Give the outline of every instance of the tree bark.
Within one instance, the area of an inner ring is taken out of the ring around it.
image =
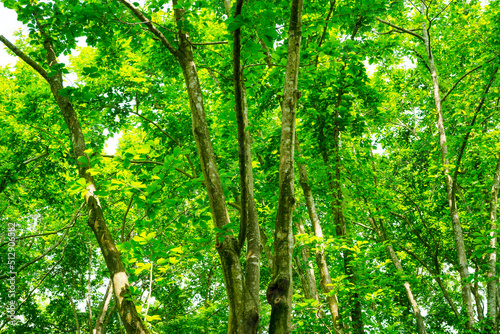
[[[307,246],[301,243],[302,248],[300,254],[295,257],[295,261],[297,269],[300,274],[301,281],[304,293],[305,299],[315,299],[319,304],[319,296],[317,290],[316,284],[316,280],[312,263],[309,259],[310,252]],[[299,219],[299,222],[295,224],[299,234],[306,234],[303,224],[302,220]]]
[[[241,199],[239,244],[240,250],[243,246],[246,238],[247,242],[246,264],[245,279],[246,287],[244,310],[244,320],[246,333],[257,333],[259,323],[260,303],[259,297],[260,285],[260,261],[262,249],[260,238],[260,230],[254,194],[254,182],[252,165],[251,144],[251,137],[248,128],[249,123],[248,118],[248,109],[243,75],[241,63],[241,28],[237,28],[233,33],[233,67],[235,99],[235,110],[237,123],[238,137],[240,181],[241,189]],[[234,18],[238,17],[242,12],[243,0],[237,0],[235,7]]]
[[[331,204],[337,237],[343,240],[347,244],[351,242],[348,236],[348,231],[343,210],[343,197],[341,177],[340,142],[340,133],[338,121],[339,117],[339,109],[342,101],[343,91],[341,87],[337,94],[337,101],[335,105],[334,126],[334,155],[335,165],[334,167],[335,175],[328,171],[329,183],[329,190],[333,191]],[[351,314],[351,319],[353,330],[355,334],[364,334],[364,324],[362,318],[361,304],[358,292],[356,291],[357,283],[354,265],[352,259],[352,253],[348,250],[342,251],[344,262],[344,271],[355,292],[349,293],[349,305],[352,305]],[[329,157],[326,145],[326,138],[322,126],[319,131],[320,139],[320,150],[325,166],[330,167]]]
[[[269,334],[286,334],[291,333],[292,287],[292,264],[293,242],[292,217],[295,200],[294,193],[294,153],[296,106],[300,93],[297,89],[300,58],[302,31],[302,16],[303,0],[292,0],[288,37],[288,51],[284,87],[283,101],[281,106],[282,112],[281,142],[280,147],[279,180],[279,194],[274,243],[274,258],[273,275],[267,290],[267,301],[272,306]]]
[[[319,242],[316,246],[316,263],[319,269],[320,275],[320,285],[324,294],[326,294],[328,306],[332,317],[335,333],[344,333],[344,330],[340,315],[339,306],[337,295],[332,292],[333,286],[324,251],[324,246],[322,242]],[[317,214],[314,200],[309,182],[307,170],[304,165],[297,161],[298,168],[300,177],[299,182],[302,188],[306,202],[309,218],[312,224],[315,237],[322,241],[323,238],[323,234],[320,221]],[[297,135],[296,137],[296,146],[298,155],[301,156],[301,150]]]
[[[104,327],[105,320],[109,305],[110,305],[112,295],[113,295],[112,283],[110,282],[108,286],[107,290],[104,296],[104,299],[100,308],[100,311],[93,330],[93,334],[104,334],[105,326]]]
[[[498,157],[493,182],[490,194],[490,201],[489,216],[491,224],[489,233],[490,241],[490,247],[492,251],[489,255],[488,259],[487,286],[487,321],[492,333],[497,333],[498,329],[497,308],[496,301],[498,297],[496,273],[496,263],[497,253],[496,249],[497,237],[497,207],[500,178],[500,153]]]
[[[427,54],[429,64],[429,68],[432,80],[434,99],[437,117],[437,125],[439,133],[439,142],[441,154],[441,161],[444,171],[444,175],[449,207],[458,259],[458,270],[461,278],[462,296],[462,300],[466,310],[468,321],[467,319],[466,328],[472,331],[475,323],[473,306],[470,283],[468,282],[469,272],[465,245],[457,207],[456,192],[449,168],[450,164],[448,156],[448,147],[444,123],[440,93],[439,82],[431,46],[429,31],[424,21],[423,26],[423,38]],[[425,8],[422,4],[422,15],[425,15]]]
[[[387,252],[396,269],[396,271],[400,273],[404,273],[404,270],[398,257],[392,245],[388,239],[385,229],[381,220],[380,221],[380,227],[376,222],[374,218],[370,217],[368,219],[371,225],[375,231],[381,243],[384,243]],[[420,309],[411,289],[409,282],[406,279],[403,284],[414,315],[417,322],[417,332],[420,334],[427,334],[426,330],[425,325]]]

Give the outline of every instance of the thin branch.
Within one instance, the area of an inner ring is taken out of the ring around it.
[[[52,265],[52,266],[45,274],[34,288],[29,292],[27,296],[18,306],[16,310],[16,315],[17,313],[17,312],[20,308],[32,295],[41,285],[46,278],[59,263],[63,260],[64,256],[64,252],[66,245],[63,250],[63,253],[58,261]]]
[[[467,72],[461,77],[457,80],[453,86],[444,96],[441,100],[441,102],[444,102],[449,95],[458,85],[462,80],[470,74],[484,66],[486,64],[491,62],[497,58],[499,56],[496,56],[491,59],[487,61],[483,64],[476,67]]]
[[[280,65],[272,63],[255,63],[257,64],[252,64],[246,65],[242,68],[244,69],[252,67],[262,66],[277,67],[281,67],[285,68],[287,66],[283,65]]]
[[[51,232],[47,232],[38,234],[24,236],[17,238],[16,237],[16,242],[20,240],[26,239],[29,238],[33,238],[50,235],[56,234],[67,229],[68,229],[72,228],[75,224],[75,222],[73,222],[73,224],[67,226],[60,229],[56,231]],[[5,242],[0,245],[0,247],[2,247],[9,243],[7,242]]]
[[[131,113],[136,115],[150,123],[156,127],[157,129],[171,140],[176,143],[179,147],[182,147],[182,144],[171,136],[166,132],[157,124],[153,121],[138,113],[133,111],[130,111]]]
[[[14,53],[18,56],[25,62],[29,65],[36,71],[48,82],[49,78],[47,72],[37,63],[8,40],[2,35],[0,35],[0,41],[6,46]]]
[[[462,141],[462,144],[459,151],[458,155],[455,169],[452,181],[453,181],[452,191],[454,192],[456,188],[457,180],[458,173],[462,158],[470,135],[472,131],[472,128],[474,125],[478,115],[483,105],[486,98],[486,94],[487,94],[494,80],[496,74],[498,70],[498,67],[496,67],[487,85],[484,90],[483,95],[480,102],[476,108],[473,118],[470,123],[468,132],[465,135]]]
[[[161,166],[165,165],[161,162],[159,162],[148,160],[130,160],[130,163],[137,164],[152,164]],[[195,177],[179,168],[175,167],[174,169],[184,175],[191,179],[195,179]],[[119,159],[123,161],[124,159],[118,156],[112,155],[101,155],[102,157],[109,158],[113,158],[117,157]]]
[[[28,164],[32,162],[40,159],[44,157],[49,155],[49,152],[48,147],[47,145],[46,149],[45,153],[44,153],[40,155],[29,159],[23,162],[23,164],[27,165]]]
[[[429,21],[429,24],[433,24],[431,23],[438,18],[453,2],[454,1],[450,1],[438,14]]]
[[[374,231],[374,228],[368,226],[358,222],[354,221],[351,222],[366,229]]]
[[[238,210],[239,211],[241,211],[241,206],[235,203],[231,202],[227,202],[228,205]]]
[[[203,42],[197,43],[191,42],[192,45],[196,46],[211,45],[228,44],[228,42],[226,41],[216,41],[212,42]]]
[[[133,202],[133,199],[135,195],[135,193],[132,193],[132,195],[130,199],[126,210],[124,215],[122,223],[121,236],[121,242],[125,242],[125,237],[124,232],[125,234],[125,229],[126,219],[129,211]]]
[[[68,233],[68,230],[66,230],[63,236],[53,245],[49,248],[43,253],[29,262],[24,264],[17,269],[16,274],[20,272],[26,268],[27,267],[36,262],[47,255],[49,253],[61,244],[62,242],[66,237]],[[8,274],[3,274],[5,275],[0,276],[0,279],[4,279],[9,277],[12,275]],[[77,217],[74,218],[78,218],[78,215]]]
[[[143,24],[147,26],[150,31],[157,37],[158,37],[160,41],[170,52],[173,56],[177,58],[180,56],[178,51],[168,40],[155,26],[139,9],[132,4],[126,0],[119,0],[122,4],[128,8]]]
[[[332,0],[330,4],[330,8],[325,21],[325,26],[324,28],[318,44],[318,48],[322,47],[321,46],[327,31],[328,26],[328,22],[330,19],[334,8],[336,3],[336,0]],[[315,64],[316,62],[316,67],[318,66],[319,54],[316,57]]]
[[[424,37],[412,31],[396,25],[387,21],[377,18],[375,19],[382,23],[383,23],[396,29],[416,37],[422,41],[425,42]]]

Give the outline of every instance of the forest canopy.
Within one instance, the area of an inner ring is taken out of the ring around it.
[[[333,334],[450,333],[499,333],[500,302],[497,251],[497,211],[500,171],[500,1],[452,0],[320,0],[220,1],[1,0],[26,28],[13,37],[0,35],[1,44],[17,61],[0,69],[0,296],[0,333],[180,333],[329,333]]]

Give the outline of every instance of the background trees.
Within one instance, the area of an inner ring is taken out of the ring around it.
[[[499,16],[497,4],[470,1],[446,2],[321,1],[312,3],[286,2],[72,1],[3,1],[30,30],[14,40],[0,39],[21,60],[0,70],[0,160],[0,211],[3,224],[17,223],[15,297],[18,322],[8,323],[7,310],[3,310],[0,331],[7,333],[41,332],[264,333],[411,333],[496,332],[498,303],[496,258],[498,170],[498,85]],[[0,269],[2,301],[9,301],[8,267]],[[8,228],[2,230],[2,258],[8,259]],[[111,136],[120,140],[115,151],[103,149]],[[63,54],[70,55],[68,64],[59,60]]]

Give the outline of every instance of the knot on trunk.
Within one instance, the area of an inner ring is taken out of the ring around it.
[[[88,199],[87,203],[88,213],[88,225],[91,227],[93,227],[97,218],[97,203],[94,197],[92,196],[91,195]]]
[[[290,284],[290,280],[287,275],[281,274],[271,282],[267,290],[266,296],[269,304],[273,307],[277,307],[281,305],[286,303],[286,294]]]

